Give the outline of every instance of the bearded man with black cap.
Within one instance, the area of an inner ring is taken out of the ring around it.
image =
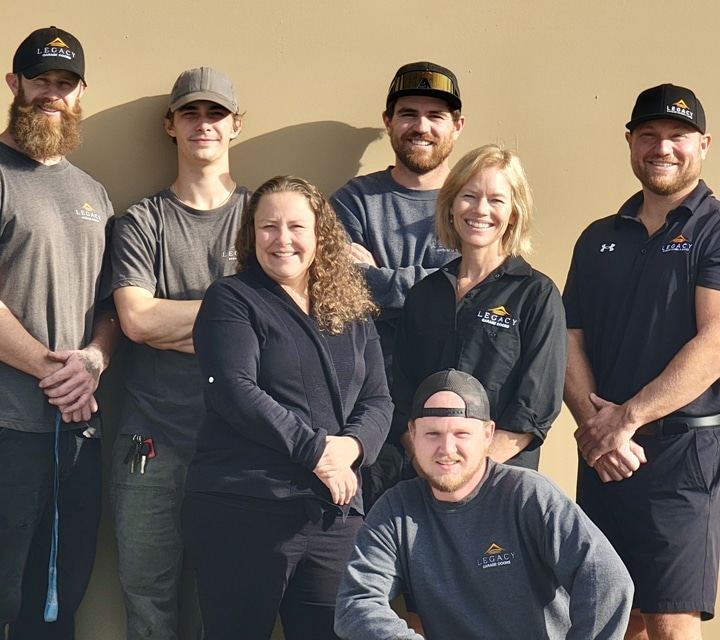
[[[720,546],[720,286],[720,204],[699,176],[711,142],[701,103],[690,89],[665,83],[640,93],[626,131],[632,169],[643,187],[613,215],[592,223],[577,242],[564,294],[569,336],[569,356],[564,398],[579,425],[575,435],[581,456],[578,473],[578,502],[612,542],[634,579],[636,594],[626,639],[699,640],[702,620],[714,616]]]
[[[379,499],[360,530],[337,597],[336,632],[343,640],[481,638],[547,638],[551,640],[622,639],[630,611],[633,585],[622,562],[596,526],[552,481],[533,471],[493,462],[487,455],[494,431],[487,394],[482,384],[469,374],[450,369],[428,376],[414,394],[409,429],[422,477],[398,484]],[[423,626],[422,635],[410,628],[390,607],[390,600],[408,590],[412,595]]]
[[[398,69],[390,85],[382,118],[395,155],[395,164],[382,171],[354,178],[333,194],[330,201],[349,235],[351,256],[364,272],[376,303],[381,311],[376,323],[382,346],[388,383],[392,384],[392,358],[396,325],[407,293],[418,281],[456,257],[457,253],[441,245],[435,232],[433,215],[438,194],[450,170],[449,157],[465,123],[457,77],[449,69],[430,62],[417,62],[404,65]],[[402,470],[402,453],[386,446],[364,480],[363,488],[365,504],[367,509],[387,486],[394,484]]]
[[[0,636],[8,623],[10,640],[74,639],[74,614],[84,595],[94,563],[101,499],[101,466],[98,407],[94,394],[119,334],[114,311],[99,304],[101,271],[112,206],[102,185],[64,159],[80,143],[80,98],[86,89],[83,47],[72,34],[52,26],[32,32],[17,49],[6,81],[14,96],[7,129],[0,135]]]

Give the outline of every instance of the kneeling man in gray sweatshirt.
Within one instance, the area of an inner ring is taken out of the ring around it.
[[[343,640],[406,639],[444,640],[448,638],[533,639],[559,640],[622,639],[628,622],[634,588],[626,568],[602,533],[552,481],[536,472],[495,463],[486,456],[494,431],[485,389],[473,376],[450,369],[427,377],[415,394],[409,428],[415,449],[414,463],[423,477],[398,484],[382,496],[367,517],[358,537],[338,594],[335,631]],[[413,630],[391,609],[390,600],[403,593],[411,593],[423,625]]]

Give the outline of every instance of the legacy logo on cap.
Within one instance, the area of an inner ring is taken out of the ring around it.
[[[20,74],[29,79],[34,78],[48,71],[61,70],[69,71],[77,75],[84,82],[85,66],[84,53],[80,42],[71,34],[54,26],[47,28],[39,29],[33,32],[20,44],[13,58],[13,73]]]
[[[625,126],[631,131],[638,125],[644,122],[657,119],[674,119],[689,124],[703,134],[705,133],[706,124],[704,111],[700,102],[692,91],[686,88],[670,84],[664,84],[643,91],[638,97],[633,110],[631,120]]]

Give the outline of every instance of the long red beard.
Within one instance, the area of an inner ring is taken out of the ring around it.
[[[10,107],[9,125],[8,130],[14,141],[22,151],[30,157],[43,159],[66,155],[76,149],[82,141],[82,134],[80,123],[82,115],[78,101],[71,110],[62,101],[36,100],[29,104],[21,88]],[[47,105],[61,112],[59,118],[47,117],[35,109],[39,105]]]

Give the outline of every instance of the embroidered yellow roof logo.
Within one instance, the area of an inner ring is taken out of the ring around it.
[[[46,46],[69,48],[67,44],[59,37],[56,37],[53,41],[49,42]]]
[[[485,553],[486,554],[496,554],[505,550],[501,547],[495,543],[492,543]]]
[[[503,305],[497,307],[489,309],[489,312],[500,316],[509,316],[511,315],[505,308]]]
[[[93,212],[94,210],[90,204],[86,203],[85,202],[82,206],[82,209],[89,212]]]
[[[687,239],[683,236],[685,235],[680,234],[671,241],[673,243],[683,243],[687,242]]]
[[[686,103],[683,99],[681,99],[675,103],[674,102],[674,106],[684,109],[689,109],[688,105]]]

